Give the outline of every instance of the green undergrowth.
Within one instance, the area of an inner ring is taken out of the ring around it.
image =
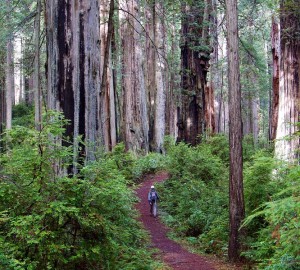
[[[286,164],[269,157],[257,155],[251,165],[246,171],[246,202],[253,202],[246,204],[248,214],[243,226],[248,230],[248,237],[247,241],[248,249],[242,254],[247,258],[256,263],[257,269],[276,270],[295,270],[300,269],[300,223],[299,219],[300,213],[300,167],[297,165]]]
[[[202,144],[195,147],[182,143],[176,144],[168,137],[166,141],[166,153],[167,169],[170,174],[170,179],[159,185],[161,216],[168,226],[173,229],[172,238],[189,245],[192,249],[201,252],[211,253],[227,257],[228,233],[229,229],[228,214],[228,173],[229,157],[228,138],[219,135],[209,139]],[[280,270],[300,270],[300,223],[299,219],[300,211],[300,170],[298,165],[286,164],[275,159],[270,148],[261,149],[247,136],[243,142],[244,152],[244,190],[246,214],[246,218],[243,224],[246,234],[242,244],[243,248],[242,256],[247,260],[253,269]]]
[[[113,157],[116,163],[118,169],[125,177],[129,181],[133,184],[137,184],[143,181],[143,175],[149,174],[153,174],[166,168],[166,157],[158,153],[150,153],[144,156],[133,154],[135,153],[125,151],[124,143],[119,143],[112,151],[111,153],[107,153],[106,156],[110,157],[111,156]]]
[[[222,255],[226,253],[228,232],[228,190],[227,183],[228,175],[226,167],[226,160],[223,161],[220,157],[213,153],[213,147],[207,144],[198,145],[196,148],[183,143],[173,144],[169,141],[166,142],[167,162],[167,167],[170,174],[170,179],[159,186],[159,191],[161,195],[161,206],[165,214],[163,216],[164,220],[169,226],[175,230],[177,236],[183,239],[195,248],[204,252]],[[222,155],[221,151],[217,152]]]
[[[0,157],[1,164],[0,181],[0,269],[12,270],[47,269],[146,269],[163,269],[161,264],[151,259],[152,254],[148,247],[148,236],[141,228],[137,218],[137,213],[133,206],[137,200],[132,190],[131,185],[138,175],[143,173],[143,168],[154,169],[155,165],[150,168],[140,164],[132,154],[126,153],[122,145],[116,147],[113,153],[104,155],[96,161],[84,166],[77,165],[80,173],[69,177],[64,173],[57,173],[57,168],[64,168],[66,172],[73,160],[72,151],[73,145],[62,146],[56,138],[61,138],[66,122],[59,114],[50,112],[44,118],[43,128],[41,132],[29,128],[18,126],[7,133],[3,142],[5,146]],[[149,157],[144,161],[153,164]]]
[[[19,103],[21,104],[14,105],[12,109],[12,115],[13,119],[12,122],[13,126],[34,126],[34,110],[33,106],[29,106],[24,103]]]
[[[166,268],[159,262],[153,259],[156,251],[149,249],[149,238],[137,220],[138,215],[134,207],[137,199],[132,189],[143,180],[143,175],[163,170],[169,171],[170,179],[157,186],[160,196],[160,214],[163,219],[173,230],[173,237],[188,245],[194,250],[227,257],[229,223],[228,218],[228,181],[229,151],[227,136],[218,135],[205,140],[202,144],[195,147],[182,143],[175,144],[171,137],[165,140],[165,155],[153,153],[143,156],[139,156],[125,150],[124,144],[119,144],[109,153],[96,153],[97,160],[84,165],[76,164],[79,173],[73,176],[66,174],[73,162],[73,146],[62,135],[67,123],[60,114],[50,112],[44,116],[43,130],[39,132],[27,126],[32,125],[32,111],[20,106],[15,108],[15,115],[21,117],[15,120],[13,129],[5,134],[1,142],[0,167],[0,269],[10,270],[61,269],[118,269],[161,270]],[[255,144],[250,135],[243,140],[244,166],[244,187],[246,218],[243,225],[247,234],[243,244],[243,256],[254,265],[254,269],[279,270],[300,270],[300,221],[300,170],[298,165],[285,164],[274,159],[269,149],[258,149],[260,144]],[[65,143],[61,147],[61,139]],[[23,118],[24,112],[28,117]]]

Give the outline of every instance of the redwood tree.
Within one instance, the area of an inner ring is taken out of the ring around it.
[[[181,106],[178,119],[178,139],[194,145],[198,143],[201,135],[203,135],[206,129],[205,112],[205,89],[207,82],[207,75],[211,50],[208,35],[208,27],[207,8],[210,1],[191,1],[191,4],[182,3],[181,58]]]
[[[101,22],[100,27],[101,49],[101,87],[100,106],[101,110],[100,113],[102,116],[98,117],[103,119],[104,143],[107,151],[111,150],[117,143],[117,128],[116,117],[115,90],[115,85],[112,67],[112,47],[114,35],[114,0],[109,1],[105,0],[100,0],[100,15],[105,21]]]
[[[295,133],[300,132],[298,127],[299,123],[300,103],[300,39],[300,14],[299,10],[300,0],[281,0],[280,5],[280,52],[279,101],[278,124],[275,148],[277,156],[289,160],[294,160],[295,158],[299,159],[299,135]]]
[[[167,65],[166,60],[166,27],[163,16],[160,14],[164,14],[164,6],[162,0],[159,0],[155,2],[155,39],[154,38],[156,48],[155,59],[155,76],[156,94],[155,101],[154,136],[155,147],[154,149],[158,152],[163,152],[163,143],[165,132],[165,120],[166,98],[166,89],[167,85],[166,80],[166,69]]]
[[[6,87],[6,129],[11,129],[12,125],[12,111],[14,92],[14,72],[13,51],[13,40],[11,35],[10,34],[7,40],[6,51],[6,66],[5,70],[6,76],[5,75]]]
[[[13,37],[12,33],[7,33],[6,46],[6,60],[5,75],[6,89],[5,93],[6,107],[6,120],[5,125],[6,123],[6,129],[11,129],[12,125],[12,108],[14,101],[13,99],[14,95],[14,67],[13,50],[14,52],[13,43]],[[7,5],[10,10],[11,6],[11,2],[10,0],[6,0]],[[7,19],[11,21],[11,17],[9,14]]]
[[[123,139],[125,142],[126,148],[135,151],[143,151],[148,152],[149,148],[149,140],[148,134],[149,128],[147,114],[146,89],[145,80],[145,71],[143,63],[142,40],[141,42],[142,32],[142,28],[140,21],[139,0],[125,0],[120,2],[121,17],[122,49],[122,72],[122,95],[123,99],[122,126]]]
[[[242,141],[242,129],[241,106],[241,97],[240,76],[239,65],[238,42],[238,29],[237,6],[237,0],[226,0],[226,20],[227,24],[228,70],[229,103],[229,130],[230,152],[230,180],[229,185],[230,207],[230,229],[228,255],[231,261],[236,261],[239,259],[240,249],[240,240],[241,236],[239,230],[242,221],[245,215],[243,188],[243,180]]]
[[[77,161],[78,153],[78,136],[81,136],[85,143],[82,147],[81,154],[85,156],[87,160],[93,160],[98,141],[102,146],[103,142],[102,127],[103,119],[99,119],[99,114],[100,72],[100,55],[99,12],[98,0],[81,0],[77,1],[69,0],[46,0],[47,49],[48,107],[51,109],[61,110],[70,122],[66,130],[66,134],[74,143],[74,168]]]
[[[273,17],[272,24],[272,33],[271,31],[272,37],[272,57],[273,63],[272,84],[272,97],[270,120],[270,130],[269,134],[270,140],[275,140],[277,132],[278,116],[279,94],[279,69],[280,49],[279,30],[279,26],[278,21],[277,23]]]
[[[41,0],[37,0],[37,14],[35,19],[34,32],[34,46],[35,50],[34,67],[33,81],[34,87],[34,93],[35,115],[35,124],[37,129],[39,130],[41,129],[42,115],[42,95],[41,91],[40,74],[40,26],[41,8],[42,10],[41,4]]]

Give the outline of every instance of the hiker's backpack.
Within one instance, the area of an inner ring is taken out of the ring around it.
[[[156,191],[150,191],[150,200],[153,201],[157,199]]]

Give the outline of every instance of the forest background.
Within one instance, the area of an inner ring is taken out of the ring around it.
[[[262,1],[257,0],[223,1],[210,0],[168,1],[44,0],[6,0],[0,2],[0,127],[1,131],[0,216],[0,265],[4,269],[158,269],[161,263],[152,260],[145,238],[145,234],[136,220],[134,186],[140,182],[144,173],[166,169],[170,174],[170,179],[160,186],[165,222],[176,231],[176,237],[183,239],[197,250],[215,254],[233,261],[244,260],[249,267],[264,269],[300,269],[299,240],[299,146],[300,0]]]

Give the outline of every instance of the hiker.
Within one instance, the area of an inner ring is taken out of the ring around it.
[[[156,191],[154,186],[152,185],[148,194],[148,200],[150,207],[150,211],[151,215],[152,213],[153,206],[157,199],[158,201],[159,197]]]

